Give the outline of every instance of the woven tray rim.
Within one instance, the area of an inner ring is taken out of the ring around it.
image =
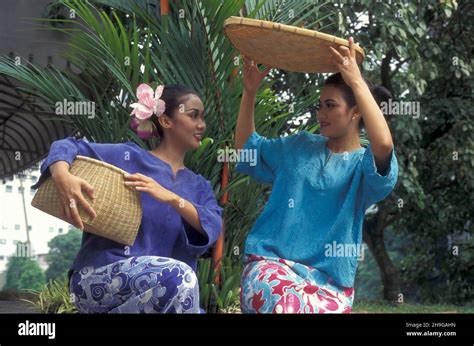
[[[77,155],[75,159],[78,160],[86,161],[90,163],[106,167],[107,168],[122,174],[128,174],[128,172],[116,166],[110,164],[106,162],[95,159],[88,157],[80,155]]]
[[[349,41],[332,35],[304,28],[268,21],[235,16],[231,16],[224,21],[224,31],[227,37],[228,36],[225,29],[234,25],[241,25],[254,27],[258,27],[263,29],[293,33],[298,35],[317,38],[326,41],[335,45],[343,45],[349,47]],[[365,59],[365,52],[361,47],[356,44],[354,46],[355,50],[361,54],[363,59]]]

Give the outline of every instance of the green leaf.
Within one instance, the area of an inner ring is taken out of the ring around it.
[[[450,18],[452,14],[452,10],[450,8],[446,7],[444,9],[445,14],[447,18]]]

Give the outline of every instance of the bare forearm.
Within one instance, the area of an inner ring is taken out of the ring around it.
[[[391,135],[390,130],[381,110],[380,109],[372,95],[366,83],[362,81],[351,86],[354,93],[360,113],[361,113],[367,133],[371,143],[373,152],[376,157],[378,152],[382,156],[389,154],[393,146],[392,136]]]
[[[244,91],[241,102],[237,121],[235,137],[235,149],[242,149],[248,138],[255,130],[254,117],[254,107],[256,98],[256,94],[246,91]]]
[[[171,200],[170,205],[173,206],[176,211],[197,231],[202,234],[207,236],[200,222],[198,212],[196,208],[195,208],[193,204],[177,195]]]
[[[49,166],[49,168],[51,175],[53,179],[58,177],[59,176],[70,173],[69,172],[69,166],[68,162],[64,161],[57,161]]]

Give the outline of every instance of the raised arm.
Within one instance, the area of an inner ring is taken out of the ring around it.
[[[393,148],[393,140],[387,123],[380,108],[371,93],[369,88],[362,77],[355,58],[355,51],[352,36],[349,40],[349,48],[340,45],[338,52],[335,48],[330,47],[337,66],[347,85],[349,85],[353,91],[356,99],[358,109],[361,114],[372,148],[376,165],[378,170],[383,172],[389,167],[391,153]]]
[[[246,57],[243,57],[244,62],[243,67],[243,75],[244,89],[237,121],[235,136],[235,149],[242,149],[248,138],[255,130],[254,117],[254,106],[256,99],[256,95],[261,82],[270,71],[271,67],[267,67],[262,73],[256,65]]]

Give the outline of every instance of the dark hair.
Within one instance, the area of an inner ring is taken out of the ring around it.
[[[353,92],[351,88],[345,82],[341,74],[337,73],[333,74],[326,79],[324,85],[329,85],[334,86],[340,90],[349,108],[351,108],[356,105],[356,100]],[[374,85],[367,79],[363,77],[364,80],[369,87],[370,92],[371,91],[372,95],[380,108],[382,102],[386,102],[393,97],[390,91],[384,87],[380,85]],[[362,117],[359,124],[359,131],[364,127],[364,125]]]
[[[163,92],[161,98],[165,103],[165,114],[172,119],[174,111],[180,106],[183,97],[190,94],[195,95],[199,97],[198,93],[192,88],[181,85],[167,85],[163,88]],[[159,137],[163,138],[163,130],[161,126],[158,121],[157,117],[154,115],[151,119],[155,126],[158,133]]]

